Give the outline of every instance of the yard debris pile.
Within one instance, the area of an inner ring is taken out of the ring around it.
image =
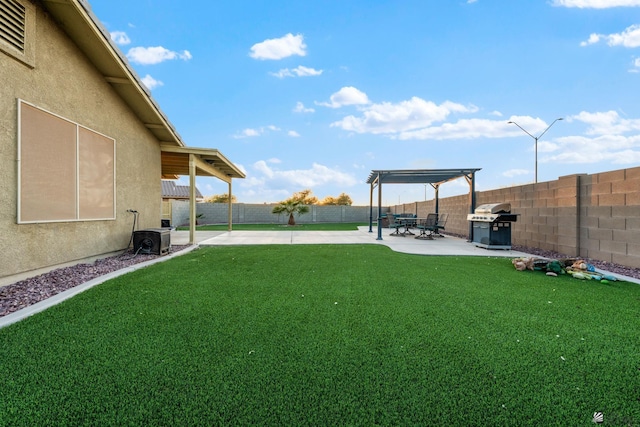
[[[532,257],[527,258],[518,258],[512,259],[512,263],[517,271],[525,271],[527,270],[544,272],[548,276],[556,277],[559,275],[569,275],[576,279],[585,280],[595,280],[605,284],[611,282],[619,280],[615,276],[596,271],[596,268],[591,264],[579,258],[568,258],[556,260],[552,260]]]

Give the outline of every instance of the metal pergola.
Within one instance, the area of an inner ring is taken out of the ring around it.
[[[378,225],[378,233],[377,240],[382,240],[382,230],[380,226],[382,210],[382,184],[430,184],[435,190],[435,213],[439,214],[439,188],[441,184],[463,177],[466,179],[470,187],[470,213],[473,213],[475,206],[475,173],[482,168],[463,168],[461,169],[435,169],[413,170],[372,170],[367,180],[370,185],[370,213],[369,232],[372,232],[373,216],[373,200],[374,188],[378,186],[378,213],[377,217]],[[471,224],[469,234],[471,236],[472,231]]]

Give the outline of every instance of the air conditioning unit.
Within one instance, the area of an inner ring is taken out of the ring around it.
[[[168,229],[156,228],[158,229],[149,229],[134,231],[133,240],[133,244],[135,253],[151,254],[164,255],[168,253],[170,249],[170,230]]]

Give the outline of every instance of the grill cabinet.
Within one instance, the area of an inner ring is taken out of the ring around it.
[[[497,203],[495,204],[486,204],[478,206],[474,211],[474,213],[467,216],[467,220],[472,222],[472,243],[476,246],[488,249],[500,249],[511,250],[511,223],[517,221],[517,214],[511,214],[511,206],[507,203]]]

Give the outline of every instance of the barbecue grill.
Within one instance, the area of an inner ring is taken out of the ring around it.
[[[511,214],[511,205],[508,203],[497,203],[493,204],[484,204],[477,207],[472,214],[468,214],[467,220],[472,222],[473,235],[472,242],[476,246],[488,249],[511,249],[511,223],[517,221],[517,214]]]

